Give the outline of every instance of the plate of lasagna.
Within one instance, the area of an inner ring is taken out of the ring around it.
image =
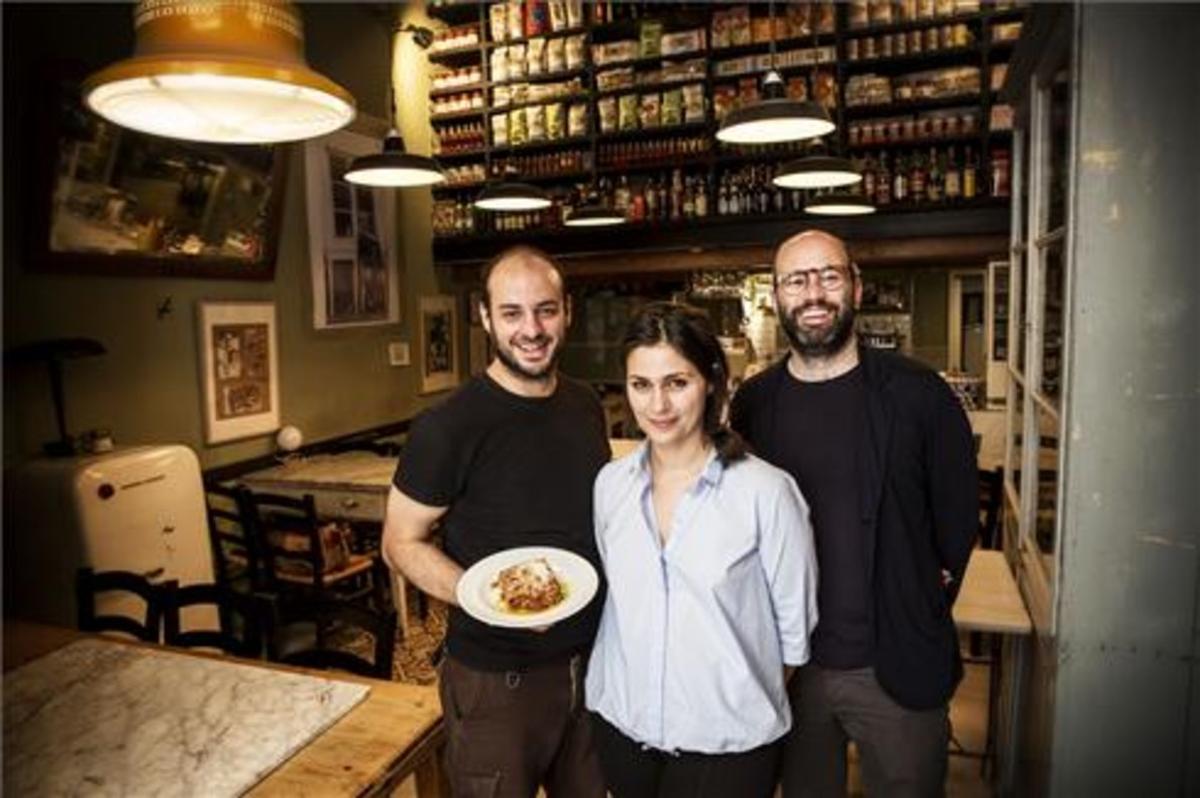
[[[516,628],[527,628],[545,626],[569,617],[585,607],[598,590],[598,576],[593,566],[581,556],[559,548],[547,547],[521,547],[498,552],[477,562],[464,573],[457,586],[456,595],[462,609],[476,619],[493,626]]]

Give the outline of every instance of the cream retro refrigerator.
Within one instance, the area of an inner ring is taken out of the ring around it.
[[[124,570],[144,575],[155,583],[177,579],[181,585],[214,580],[202,479],[196,454],[182,444],[125,448],[98,455],[38,459],[9,470],[6,476],[4,545],[5,615],[73,627],[76,623],[74,581],[77,568],[89,565],[96,570]],[[140,601],[102,603],[99,612],[138,612]],[[187,615],[183,628],[215,621],[212,615]]]

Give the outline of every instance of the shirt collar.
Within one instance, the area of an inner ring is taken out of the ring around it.
[[[628,467],[630,473],[638,476],[644,481],[648,483],[650,479],[650,449],[648,441],[644,440],[628,459]],[[725,468],[717,453],[715,445],[708,455],[705,465],[699,474],[699,481],[705,482],[714,487],[720,484]]]

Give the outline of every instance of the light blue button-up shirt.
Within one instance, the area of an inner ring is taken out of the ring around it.
[[[809,636],[817,622],[817,565],[807,505],[790,475],[752,456],[724,467],[713,453],[697,481],[678,501],[666,546],[661,545],[652,504],[648,445],[604,466],[595,483],[596,537],[609,587],[586,681],[586,705],[635,741],[660,750],[723,753],[746,751],[777,739],[790,729],[791,717],[783,679],[783,664],[802,665],[809,659]]]

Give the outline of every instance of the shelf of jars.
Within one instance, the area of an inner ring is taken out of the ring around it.
[[[449,166],[475,166],[499,177],[498,161],[519,156],[548,157],[574,150],[593,156],[583,170],[539,171],[517,165],[518,179],[532,177],[566,199],[576,190],[627,174],[632,182],[661,181],[678,160],[705,182],[714,211],[701,219],[716,221],[721,181],[742,166],[761,166],[770,174],[784,161],[807,154],[807,142],[775,151],[717,146],[714,137],[718,120],[736,106],[757,100],[771,40],[771,23],[760,6],[703,5],[678,9],[650,3],[566,3],[515,2],[483,4],[469,20],[463,13],[459,32],[481,26],[479,44],[465,48],[481,55],[478,62],[460,68],[487,73],[458,91],[443,87],[430,97],[482,92],[487,99],[482,130],[471,125],[467,138],[474,146],[435,146],[435,155]],[[979,178],[1007,159],[1007,134],[990,131],[991,89],[1006,57],[1003,43],[1016,35],[1024,10],[969,0],[903,1],[872,2],[778,4],[774,44],[790,97],[815,98],[828,106],[840,129],[824,141],[824,152],[851,155],[858,164],[894,169],[896,159],[943,161],[946,172],[961,172],[970,158]],[[960,175],[957,199],[949,203],[888,202],[879,215],[985,208],[985,191],[963,199]],[[483,182],[472,178],[438,192],[463,197]],[[438,116],[435,132],[461,132],[457,117]],[[482,235],[477,224],[468,235],[438,236],[439,246]],[[529,235],[528,220],[503,222]],[[749,214],[741,222],[752,222],[763,214]],[[815,44],[810,19],[819,25]]]

